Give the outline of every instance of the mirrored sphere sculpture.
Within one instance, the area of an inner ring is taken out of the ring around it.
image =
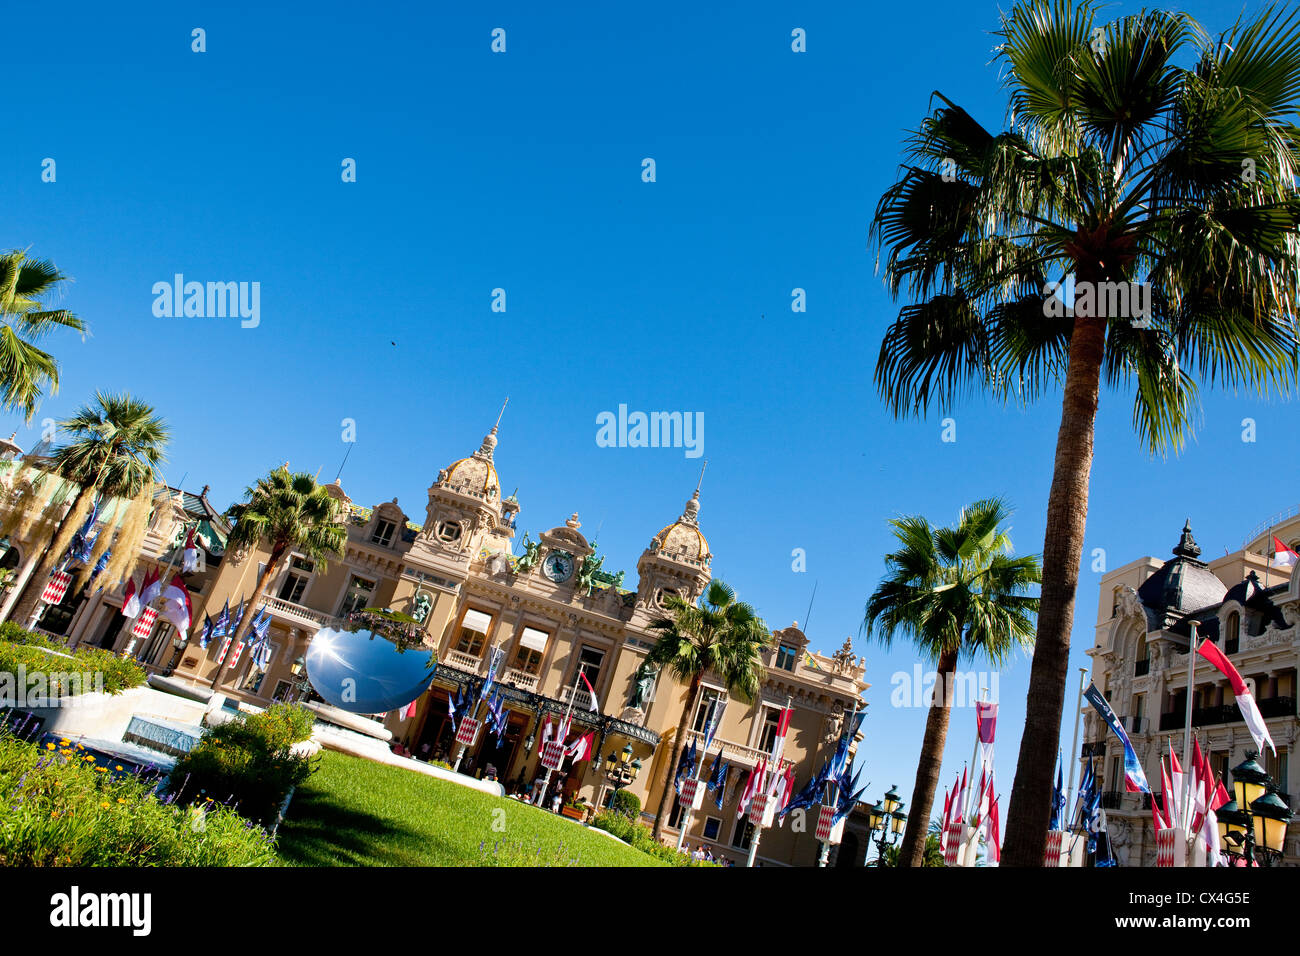
[[[349,631],[324,627],[313,637],[306,653],[307,676],[314,690],[331,705],[353,713],[376,714],[403,707],[422,694],[433,678],[432,650],[420,648],[400,649],[394,640],[369,630]]]

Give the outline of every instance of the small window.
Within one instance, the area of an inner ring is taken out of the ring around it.
[[[758,749],[765,753],[770,753],[775,742],[777,730],[779,726],[782,710],[774,707],[765,707],[763,727],[760,737]]]
[[[790,671],[795,670],[797,659],[797,653],[795,648],[789,645],[782,644],[778,647],[776,659],[776,667]]]
[[[521,646],[517,654],[513,665],[515,669],[534,676],[539,673],[542,659],[542,655],[540,651]]]
[[[353,575],[346,590],[339,615],[346,618],[350,615],[370,606],[375,586],[375,582]]]
[[[1239,649],[1240,629],[1240,614],[1234,611],[1229,616],[1227,622],[1227,629],[1224,648],[1224,652],[1228,654],[1236,653]]]
[[[706,817],[702,835],[706,839],[716,841],[720,833],[722,822],[720,818],[714,817]]]
[[[598,678],[605,653],[599,649],[585,646],[580,650],[578,669],[585,676],[587,681],[594,687],[598,686]]]
[[[450,521],[441,521],[436,525],[435,533],[439,540],[448,543],[454,543],[460,539],[462,531],[461,526],[458,522]]]
[[[492,619],[490,615],[472,608],[467,609],[463,618],[457,643],[455,648],[458,652],[475,657],[481,656],[482,651],[485,646]]]
[[[753,824],[746,817],[737,821],[732,837],[731,844],[734,848],[747,851],[749,849],[754,829]]]
[[[375,529],[371,536],[371,543],[386,547],[390,546],[396,526],[394,522],[386,520],[380,519],[377,521]]]
[[[677,829],[682,821],[683,813],[684,809],[678,797],[674,796],[673,805],[668,821],[669,828]]]

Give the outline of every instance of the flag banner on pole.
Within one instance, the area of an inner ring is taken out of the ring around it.
[[[56,571],[50,579],[42,593],[40,601],[47,604],[56,605],[63,600],[72,576],[64,571]]]
[[[1161,868],[1178,867],[1186,867],[1186,845],[1182,837],[1182,831],[1177,828],[1165,828],[1157,831],[1155,835],[1157,851],[1156,865]]]
[[[127,583],[121,608],[121,613],[128,619],[133,619],[138,616],[141,608],[135,580],[133,575]]]
[[[1058,868],[1062,866],[1062,852],[1068,834],[1064,831],[1057,829],[1048,830],[1044,859],[1044,867],[1053,868]]]
[[[409,703],[403,712],[402,719],[405,720],[415,716],[417,711],[418,697]]]
[[[540,762],[543,767],[550,770],[557,770],[563,761],[564,753],[563,745],[556,741],[551,741],[544,744],[541,750]]]
[[[473,745],[477,737],[480,725],[479,721],[469,716],[466,716],[461,719],[455,739],[459,743],[468,746]]]
[[[163,586],[158,569],[154,567],[147,570],[139,595],[139,600],[141,607],[148,607],[159,595],[162,591]]]
[[[1241,675],[1216,645],[1207,640],[1202,640],[1197,650],[1201,657],[1213,664],[1230,681],[1239,709],[1261,754],[1266,743],[1276,756],[1276,751],[1264,720],[1253,697]]]
[[[824,805],[819,808],[815,833],[815,837],[819,842],[831,845],[838,845],[842,839],[844,824],[843,818],[836,822],[836,806]]]
[[[589,710],[594,713],[599,713],[599,708],[597,702],[597,697],[596,692],[583,671],[579,669],[579,675],[583,683],[586,687],[589,695]]]
[[[977,721],[977,727],[981,764],[987,766],[991,765],[996,727],[998,704],[993,702],[977,701],[975,705]]]
[[[703,781],[695,778],[690,778],[682,782],[680,797],[680,804],[697,812],[701,807],[706,787]]]
[[[141,613],[135,623],[131,632],[134,637],[143,639],[148,637],[158,615],[157,609],[149,608],[145,608]]]
[[[192,606],[188,591],[179,574],[175,574],[163,594],[162,616],[175,627],[182,641],[186,639],[192,622]]]
[[[198,569],[198,551],[195,542],[195,532],[196,526],[190,527],[186,539],[183,555],[182,570],[186,573],[190,573]]]
[[[755,793],[749,804],[748,813],[749,822],[756,827],[767,828],[771,826],[774,818],[775,804],[765,793]]]
[[[212,636],[213,624],[211,617],[205,613],[205,622],[203,627],[200,632],[199,643],[201,649],[206,650],[209,645]]]
[[[962,841],[963,824],[959,821],[950,821],[945,828],[945,841],[944,845],[945,863],[950,866],[956,865]]]
[[[594,743],[594,732],[590,732],[580,736],[571,744],[567,751],[572,757],[573,764],[590,759]]]
[[[1141,792],[1150,793],[1150,787],[1133,746],[1121,723],[1111,707],[1094,683],[1090,683],[1084,695],[1111,730],[1121,740],[1124,750],[1125,792]]]
[[[214,623],[212,637],[224,637],[228,634],[230,620],[229,599],[227,598],[222,610]]]
[[[786,707],[782,711],[778,721],[773,742],[769,766],[773,768],[779,768],[786,737],[792,714],[792,708]]]
[[[1300,555],[1283,543],[1275,536],[1273,536],[1274,551],[1274,555],[1271,562],[1273,566],[1277,567],[1288,568],[1294,567],[1300,559]]]
[[[706,754],[716,734],[722,715],[722,708],[718,707],[721,698],[714,697],[710,704],[710,715],[706,726],[704,740],[702,748],[702,753]]]

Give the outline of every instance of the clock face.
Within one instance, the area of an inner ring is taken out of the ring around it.
[[[574,561],[571,555],[561,551],[551,551],[547,556],[543,565],[544,572],[548,578],[557,583],[562,583],[570,578],[574,569]]]

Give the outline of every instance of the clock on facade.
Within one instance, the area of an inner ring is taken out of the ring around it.
[[[574,569],[574,558],[564,551],[553,550],[547,556],[543,563],[543,571],[548,578],[557,583],[561,583],[568,580],[572,576]]]

